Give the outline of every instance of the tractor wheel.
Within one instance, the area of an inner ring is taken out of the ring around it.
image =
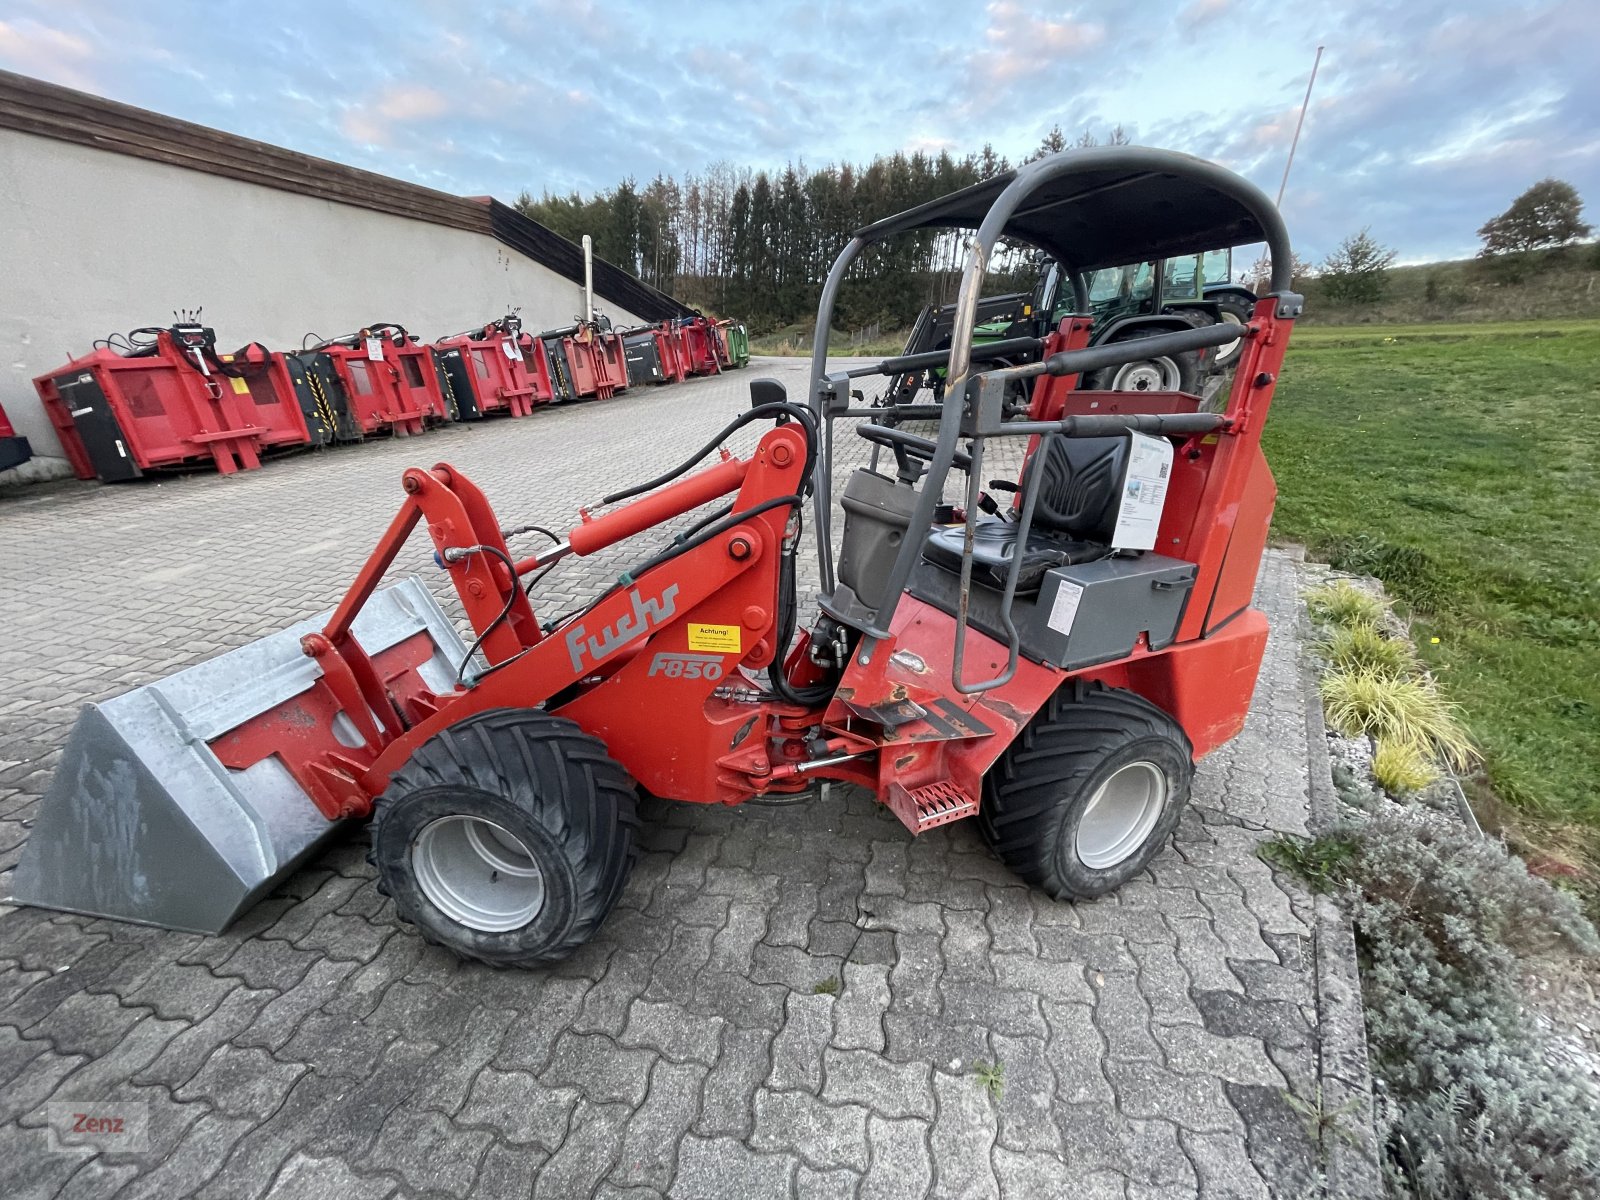
[[[1238,292],[1223,292],[1213,298],[1223,316],[1233,315],[1241,324],[1248,322],[1253,313],[1255,305],[1254,300]]]
[[[1128,392],[1179,391],[1194,394],[1199,381],[1200,363],[1198,352],[1192,351],[1173,355],[1159,355],[1105,368],[1091,374],[1086,382],[1087,389]],[[1169,331],[1141,329],[1129,331],[1125,336],[1113,339],[1118,342],[1147,338]]]
[[[429,940],[464,957],[499,967],[527,966],[564,958],[595,933],[618,899],[635,857],[636,797],[629,778],[600,742],[570,721],[537,710],[497,709],[474,715],[432,737],[395,774],[374,808],[369,859],[378,870],[378,889],[393,899],[398,914]]]
[[[1250,299],[1236,292],[1225,292],[1215,297],[1221,323],[1246,325],[1253,313],[1254,305]],[[1244,344],[1242,338],[1214,350],[1213,365],[1219,370],[1231,367],[1240,355]]]
[[[1244,344],[1242,337],[1216,348],[1214,352],[1213,365],[1220,372],[1233,365],[1242,353]],[[1242,327],[1245,322],[1233,312],[1224,308],[1220,313],[1219,323],[1236,325]]]
[[[1191,745],[1182,730],[1167,714],[1134,693],[1093,685],[1083,690],[1067,689],[1054,695],[985,777],[984,801],[978,816],[980,829],[999,859],[1019,876],[1057,898],[1088,898],[1108,893],[1142,870],[1169,839],[1189,795],[1193,771]]]

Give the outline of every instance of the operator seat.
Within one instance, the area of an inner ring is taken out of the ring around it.
[[[1030,458],[1018,483],[1019,495],[1028,487],[1032,471],[1044,471],[1026,544],[1016,594],[1036,593],[1046,572],[1054,567],[1091,561],[1109,556],[1120,503],[1119,491],[1127,469],[1132,436],[1126,434],[1095,439],[1049,435]],[[972,582],[1002,591],[1012,556],[1016,551],[1019,529],[1014,512],[998,516],[979,518],[974,531]],[[958,574],[961,569],[965,530],[959,525],[932,530],[924,544],[924,558],[938,567]]]

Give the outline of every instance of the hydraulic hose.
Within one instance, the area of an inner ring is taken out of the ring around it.
[[[810,410],[786,401],[767,403],[751,408],[727,425],[688,459],[678,466],[652,479],[602,498],[601,504],[610,505],[655,489],[685,474],[725,441],[727,437],[744,426],[768,416],[783,413],[800,421],[805,430],[807,443],[807,457],[805,477],[809,479],[817,448],[815,419]]]
[[[504,563],[510,575],[510,585],[503,608],[471,645],[458,667],[455,683],[459,686],[463,681],[466,668],[485,640],[508,619],[520,592],[514,562],[506,553],[495,547],[479,544],[463,549],[463,555],[479,552],[492,554]]]

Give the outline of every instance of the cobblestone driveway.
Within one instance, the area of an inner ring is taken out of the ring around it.
[[[640,865],[602,935],[555,971],[517,974],[461,965],[399,926],[375,888],[359,836],[302,872],[224,937],[203,938],[33,910],[0,910],[0,1152],[7,1196],[53,1197],[705,1196],[1297,1196],[1316,1192],[1316,1152],[1303,1116],[1318,1094],[1309,901],[1253,854],[1264,831],[1305,831],[1308,780],[1291,567],[1274,554],[1264,570],[1260,601],[1274,620],[1273,641],[1245,734],[1205,763],[1174,847],[1115,897],[1073,906],[1034,895],[992,860],[969,822],[913,838],[863,794],[837,789],[817,804],[727,809],[649,805]],[[801,364],[774,359],[731,377],[282,463],[234,480],[205,475],[156,486],[76,487],[0,500],[0,895],[78,704],[146,682],[331,605],[396,506],[401,467],[447,459],[483,484],[505,522],[571,523],[577,504],[680,460],[744,405],[749,378],[776,374],[802,394]],[[146,1153],[80,1158],[47,1149],[43,1106],[49,1099],[147,1104],[150,1141]],[[638,543],[553,577],[540,606],[556,613],[641,553]],[[405,567],[439,583],[418,537]],[[983,1087],[975,1063],[1004,1068],[997,1097]],[[841,471],[862,453],[846,429],[840,438]]]

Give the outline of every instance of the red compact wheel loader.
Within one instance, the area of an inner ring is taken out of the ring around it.
[[[822,290],[809,395],[796,403],[771,379],[752,383],[752,405],[687,463],[611,496],[544,552],[517,559],[484,493],[447,464],[404,472],[400,510],[334,611],[82,712],[28,842],[14,885],[19,901],[197,931],[219,931],[348,821],[370,821],[371,860],[400,917],[463,956],[503,966],[558,959],[592,935],[616,902],[634,856],[636,788],[679,802],[728,804],[806,790],[818,778],[866,787],[915,834],[971,817],[1004,864],[1054,897],[1097,897],[1139,872],[1168,839],[1188,795],[1194,763],[1242,728],[1268,632],[1251,599],[1276,491],[1258,443],[1300,298],[1289,292],[1287,232],[1260,191],[1223,169],[1184,155],[1140,147],[1069,150],[862,229],[841,252]],[[975,367],[971,315],[998,240],[1033,244],[1075,270],[1265,241],[1276,276],[1246,323],[1241,364],[1223,412],[1184,392],[1088,392],[1079,379],[1139,355],[1209,348],[1239,336],[1239,325],[1172,331],[1138,343],[1088,346],[1090,315],[1065,316],[1026,366]],[[853,381],[905,362],[829,371],[826,336],[842,279],[864,249],[894,235],[961,228],[971,233],[950,351],[947,395],[933,439],[874,422],[883,410],[857,405]],[[576,612],[541,624],[520,581],[692,513],[699,517]],[[469,646],[418,579],[378,588],[402,543],[424,524],[473,628]],[[820,610],[801,633],[795,563],[807,507],[818,561]],[[870,460],[833,493],[832,453],[840,420],[874,445]],[[1016,479],[983,483],[987,444],[1025,438],[1025,462]],[[729,434],[762,428],[753,452],[695,470]],[[1003,421],[1005,396],[1020,382],[1032,390],[1028,419]]]

